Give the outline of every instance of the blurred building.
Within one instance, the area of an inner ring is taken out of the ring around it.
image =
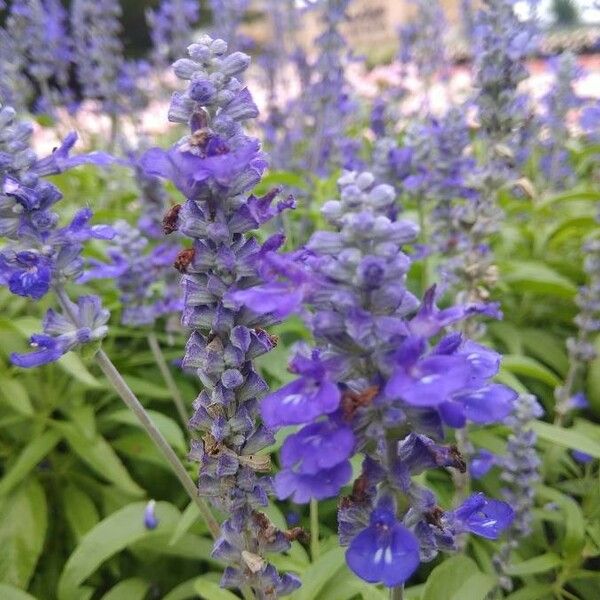
[[[397,30],[400,25],[411,20],[415,11],[414,4],[409,0],[352,0],[349,10],[349,21],[343,30],[353,52],[367,56],[371,62],[379,62],[392,58],[398,46]],[[600,49],[600,25],[592,19],[580,22],[577,26],[567,28],[553,27],[545,32],[540,41],[541,54],[554,54],[566,49],[578,52],[595,53]],[[465,6],[471,6],[472,12],[477,10],[481,0],[440,0],[448,25],[444,40],[431,40],[432,45],[444,43],[450,55],[458,59],[467,58],[470,53],[465,33]],[[321,29],[319,18],[320,10],[303,11],[292,28],[293,44],[301,44],[310,52],[314,41]],[[260,43],[266,42],[271,34],[268,19],[268,10],[264,11],[266,0],[254,0],[252,13],[256,16],[246,25],[247,33]],[[550,25],[548,7],[542,2],[538,16],[543,27]],[[516,5],[525,18],[523,8],[529,6],[528,0],[523,0]],[[302,2],[302,0],[277,0],[285,3]],[[303,0],[312,3],[316,0]]]

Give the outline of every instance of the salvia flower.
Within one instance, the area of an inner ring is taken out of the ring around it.
[[[345,77],[345,66],[348,54],[347,43],[340,30],[347,17],[348,0],[327,0],[322,5],[322,19],[325,31],[315,40],[318,56],[313,68],[315,77],[308,90],[303,91],[305,120],[305,138],[312,139],[306,159],[308,169],[321,175],[326,175],[336,168],[354,169],[360,166],[357,141],[349,138],[347,134],[349,116],[353,114],[357,108],[349,85]]]
[[[10,106],[0,109],[0,122],[2,129],[0,152],[3,158],[0,173],[2,179],[0,191],[0,234],[9,240],[0,251],[0,280],[15,294],[38,299],[44,296],[53,284],[58,284],[82,275],[83,261],[80,256],[83,243],[90,239],[110,239],[113,234],[111,227],[89,225],[92,214],[88,208],[79,209],[67,227],[58,227],[58,216],[53,210],[53,205],[63,197],[58,189],[40,177],[50,174],[58,173],[79,164],[90,163],[108,164],[111,160],[101,152],[77,157],[69,157],[69,151],[77,138],[73,134],[68,136],[63,145],[55,151],[56,155],[39,160],[29,146],[31,127],[16,120],[14,111]]]
[[[147,9],[146,18],[151,30],[151,37],[153,45],[153,57],[155,64],[163,67],[170,64],[184,53],[193,36],[193,28],[199,17],[199,3],[194,0],[163,0],[155,10]]]
[[[230,40],[229,46],[238,50],[248,50],[248,40],[240,34],[239,29],[249,5],[249,0],[210,0],[209,4],[212,11],[213,21],[213,37],[217,39]]]
[[[16,49],[25,61],[26,70],[37,83],[42,94],[37,102],[37,109],[49,112],[58,99],[51,89],[51,82],[66,91],[68,83],[68,73],[71,55],[66,26],[67,15],[60,3],[55,0],[18,0],[12,2],[7,25],[15,41]]]
[[[109,318],[109,312],[102,308],[100,299],[95,296],[82,296],[78,299],[75,311],[77,318],[76,324],[69,318],[49,309],[43,321],[43,333],[33,335],[30,340],[33,352],[26,354],[11,354],[11,362],[17,366],[24,368],[36,367],[56,361],[66,353],[82,345],[101,340],[107,335],[108,331],[107,323]]]
[[[189,82],[186,92],[174,94],[169,113],[170,120],[187,123],[192,132],[169,150],[151,149],[140,160],[148,174],[170,179],[187,199],[183,205],[170,210],[164,220],[165,232],[177,231],[192,244],[179,252],[173,264],[182,275],[184,302],[182,324],[191,331],[183,362],[184,369],[195,369],[204,388],[196,400],[190,426],[195,435],[190,456],[200,463],[198,490],[226,515],[213,555],[227,564],[221,583],[224,587],[252,588],[260,598],[274,598],[291,593],[300,583],[291,574],[280,574],[266,561],[266,552],[281,552],[289,549],[289,538],[276,529],[262,512],[272,488],[269,456],[260,452],[273,443],[274,437],[267,425],[260,423],[258,408],[268,386],[256,371],[253,359],[272,350],[277,341],[263,329],[278,319],[275,315],[256,316],[230,296],[234,290],[248,291],[262,282],[261,267],[263,256],[278,249],[284,237],[277,233],[261,245],[251,233],[293,203],[284,201],[276,208],[270,207],[279,190],[257,197],[248,193],[261,178],[266,162],[257,140],[246,136],[241,123],[258,114],[249,91],[235,78],[247,68],[250,58],[238,51],[228,55],[225,41],[205,36],[188,48],[189,58],[174,63],[175,74]]]
[[[535,486],[540,480],[539,468],[540,462],[535,447],[537,437],[531,426],[533,420],[543,415],[543,410],[533,395],[520,395],[515,405],[514,412],[505,420],[511,431],[507,445],[506,456],[498,457],[496,462],[502,469],[501,480],[507,484],[503,495],[514,511],[514,519],[508,533],[508,538],[494,559],[495,566],[502,578],[502,585],[509,590],[512,586],[510,578],[505,574],[511,552],[518,546],[520,538],[531,534],[532,512],[535,496]]]
[[[82,281],[94,279],[114,279],[121,294],[123,310],[121,319],[124,324],[136,326],[151,324],[160,316],[180,309],[180,302],[178,296],[172,298],[166,297],[165,288],[159,289],[158,284],[165,273],[172,270],[172,265],[179,251],[175,245],[162,244],[149,249],[149,241],[140,230],[124,221],[120,220],[114,223],[113,228],[115,234],[108,252],[111,263],[91,262],[91,267],[87,271]]]
[[[439,0],[410,0],[415,8],[415,14],[412,21],[401,27],[399,33],[402,44],[401,62],[410,62],[414,64],[421,79],[425,82],[427,86],[431,86],[436,77],[443,77],[447,76],[448,62],[444,40],[444,33],[447,27],[444,11]],[[436,43],[431,42],[436,39]]]
[[[39,300],[53,288],[61,288],[69,281],[78,279],[83,274],[84,264],[81,254],[85,242],[91,239],[108,240],[115,234],[111,227],[89,224],[93,214],[88,207],[77,211],[67,226],[59,227],[54,205],[62,198],[60,191],[52,184],[44,180],[44,176],[61,172],[74,166],[87,163],[105,165],[111,163],[111,158],[101,152],[70,158],[69,153],[77,137],[71,133],[53,155],[39,160],[29,144],[32,131],[31,125],[17,120],[12,107],[1,107],[0,113],[0,233],[5,242],[0,251],[0,283],[6,286],[13,294]],[[72,310],[78,317],[74,320],[50,310],[44,321],[44,333],[32,337],[32,345],[39,349],[28,355],[13,355],[13,363],[26,367],[35,366],[53,361],[78,345],[101,339],[105,335],[108,316],[95,296],[82,296]]]
[[[364,580],[373,583],[382,583],[389,587],[400,585],[411,575],[420,563],[419,544],[413,533],[398,521],[396,515],[396,508],[392,499],[384,496],[371,514],[369,526],[356,535],[351,542],[346,553],[346,560],[351,570]]]
[[[568,123],[569,115],[582,104],[582,100],[575,94],[574,85],[582,74],[582,70],[578,67],[576,58],[572,53],[567,52],[557,57],[553,57],[550,62],[554,77],[553,86],[543,98],[544,113],[541,125],[542,145],[543,152],[540,164],[546,182],[554,189],[563,189],[568,186],[573,176],[573,171],[569,163],[569,153],[565,143],[570,138]]]
[[[156,529],[159,523],[155,513],[156,503],[153,499],[148,502],[144,511],[144,525],[146,529],[151,530]]]
[[[477,16],[475,31],[475,98],[482,135],[488,146],[486,160],[491,168],[489,176],[502,183],[512,176],[515,164],[519,161],[524,142],[520,137],[526,128],[529,113],[528,100],[518,89],[519,84],[528,76],[524,60],[535,50],[536,38],[529,24],[520,21],[515,13],[513,0],[484,0],[483,5]]]
[[[19,110],[27,110],[33,92],[31,83],[26,73],[27,62],[26,57],[19,48],[15,37],[4,28],[0,26],[0,102],[10,105]]]
[[[418,567],[420,550],[430,560],[438,550],[454,550],[457,535],[468,531],[494,538],[510,523],[511,511],[507,505],[480,497],[456,511],[447,513],[438,507],[432,493],[416,484],[411,477],[429,469],[448,467],[464,472],[466,465],[457,449],[442,444],[445,427],[459,428],[470,422],[481,424],[501,422],[511,411],[516,394],[505,386],[489,382],[499,369],[500,355],[449,330],[451,326],[479,312],[497,316],[497,306],[471,305],[439,309],[435,303],[435,288],[430,289],[421,304],[406,288],[406,275],[412,261],[403,249],[414,242],[419,229],[410,221],[399,219],[392,186],[376,184],[371,173],[346,173],[340,180],[340,200],[328,201],[321,211],[333,230],[313,233],[305,252],[288,259],[297,266],[276,269],[272,284],[285,296],[284,279],[288,279],[288,295],[301,288],[308,313],[304,315],[317,343],[316,349],[300,345],[289,367],[299,377],[265,398],[261,406],[264,421],[273,427],[295,424],[305,425],[283,443],[281,469],[274,480],[278,496],[299,502],[336,496],[352,476],[349,460],[358,452],[364,456],[362,473],[354,483],[352,494],[342,500],[338,517],[341,543],[348,546],[347,561],[354,572],[369,581],[398,586]],[[261,305],[251,297],[248,307],[260,315]],[[448,522],[440,538],[433,522]],[[393,498],[402,498],[403,512],[398,511]],[[492,520],[486,529],[486,510]]]
[[[586,408],[587,402],[582,394],[575,393],[578,373],[584,366],[594,360],[597,354],[594,342],[594,337],[600,329],[600,241],[597,232],[583,243],[584,265],[584,271],[587,277],[586,283],[579,289],[575,299],[579,312],[575,318],[575,323],[577,327],[577,335],[567,339],[567,350],[569,361],[569,369],[564,384],[556,388],[555,393],[557,418],[559,423],[563,422],[568,414],[575,409]],[[600,210],[596,219],[600,221]]]
[[[121,30],[120,18],[121,14],[120,2],[114,0],[74,0],[71,9],[71,24],[73,36],[75,62],[77,67],[77,76],[85,98],[101,101],[105,111],[110,114],[117,114],[120,109],[120,100],[119,79],[124,66],[123,47],[119,37]]]

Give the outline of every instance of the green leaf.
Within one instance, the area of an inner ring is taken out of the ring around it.
[[[545,296],[549,295],[569,299],[573,298],[577,290],[576,286],[567,278],[563,276],[542,262],[528,261],[520,261],[516,262],[502,264],[501,270],[503,274],[503,280],[518,292],[531,292],[540,295]]]
[[[187,506],[178,522],[171,538],[169,541],[169,545],[176,545],[194,524],[198,522],[200,518],[200,514],[198,506],[193,502],[189,502],[191,503]]]
[[[145,410],[148,415],[165,438],[173,448],[184,453],[187,451],[187,446],[181,429],[175,421],[169,417],[157,411],[151,410]],[[107,416],[104,420],[110,422],[130,425],[135,427],[142,428],[141,424],[132,412],[126,409],[122,409],[114,412]]]
[[[79,488],[69,483],[64,489],[62,493],[63,499],[63,509],[68,523],[77,541],[78,541],[99,522],[99,516],[97,508],[91,498]]]
[[[35,333],[40,330],[40,324],[39,320],[35,317],[29,316],[22,316],[17,318],[10,321],[12,327],[18,331],[24,338],[28,338]]]
[[[538,210],[546,209],[557,203],[562,204],[565,202],[583,200],[594,202],[600,201],[600,194],[596,191],[579,190],[581,191],[577,191],[569,192],[553,196],[542,201],[536,204],[535,207]]]
[[[208,538],[190,533],[186,533],[174,544],[169,543],[172,537],[172,533],[173,527],[167,533],[159,534],[157,531],[154,537],[143,539],[136,543],[133,550],[162,555],[195,560],[207,561],[222,566],[221,562],[211,556],[213,545],[212,541]]]
[[[261,185],[267,188],[277,185],[284,185],[302,189],[307,189],[307,180],[296,172],[288,171],[271,171],[265,176],[261,182]]]
[[[506,574],[513,576],[525,576],[544,572],[558,567],[561,563],[561,558],[556,554],[551,552],[516,564],[509,565],[506,570]]]
[[[69,352],[57,361],[58,366],[75,379],[88,387],[95,388],[99,388],[103,387],[102,383],[90,373],[80,357],[74,352]]]
[[[548,600],[555,597],[553,592],[554,590],[552,584],[542,583],[543,584],[535,583],[528,583],[525,587],[506,596],[505,600]]]
[[[564,515],[564,534],[560,548],[566,558],[571,559],[575,562],[580,560],[581,556],[581,551],[585,543],[585,521],[580,507],[575,500],[564,494],[552,488],[545,486],[538,487],[538,494],[542,497],[559,505]]]
[[[0,597],[4,600],[36,600],[33,596],[20,589],[10,585],[0,583]]]
[[[144,496],[144,491],[131,477],[123,464],[108,442],[102,437],[98,435],[90,439],[70,424],[56,422],[54,425],[64,436],[75,453],[93,470],[101,477],[112,483],[125,493],[131,496]]]
[[[150,586],[149,582],[139,578],[131,578],[117,584],[108,592],[102,597],[102,600],[143,600],[145,597]]]
[[[544,331],[532,328],[528,328],[523,333],[523,343],[529,353],[545,363],[556,371],[562,374],[566,373],[569,362],[564,347],[563,342],[556,336]]]
[[[388,592],[377,588],[373,585],[368,583],[349,573],[347,569],[341,569],[337,574],[322,590],[318,597],[318,600],[350,600],[357,597],[370,600],[388,600],[389,596]]]
[[[34,411],[26,389],[20,382],[14,379],[10,379],[8,375],[2,377],[2,386],[0,386],[0,391],[2,394],[4,402],[18,413],[29,416],[33,415]]]
[[[134,461],[141,461],[146,462],[160,468],[170,471],[169,464],[146,434],[140,430],[133,430],[129,432],[122,434],[117,438],[112,441],[112,447],[118,452],[130,458]]]
[[[561,381],[554,373],[534,358],[525,356],[509,355],[505,355],[502,360],[502,367],[507,370],[517,375],[527,376],[543,382],[552,387],[560,385]]]
[[[345,559],[344,550],[338,546],[323,554],[302,574],[303,582],[302,587],[289,597],[293,600],[314,600],[318,595],[322,588],[336,575],[337,571],[345,566]]]
[[[135,376],[127,375],[125,378],[127,383],[131,389],[138,397],[160,400],[171,400],[171,394],[168,389],[150,381]]]
[[[453,594],[449,600],[464,600],[465,598],[469,598],[469,600],[486,600],[490,592],[497,586],[498,582],[496,578],[490,575],[479,572],[470,576],[458,590]]]
[[[186,581],[172,589],[162,600],[188,600],[191,598],[197,598],[198,596],[195,590],[194,586],[197,578],[193,578],[193,579]]]
[[[596,357],[589,365],[588,369],[587,386],[588,398],[591,406],[596,414],[596,415],[600,415],[600,336],[597,336],[595,341]]]
[[[588,437],[580,432],[539,421],[532,422],[532,428],[536,433],[540,439],[565,448],[574,449],[588,454],[596,458],[600,458],[600,443]]]
[[[504,345],[509,353],[519,355],[523,353],[523,343],[521,335],[521,330],[513,324],[506,321],[498,321],[487,324],[488,330],[492,336],[499,339]]]
[[[159,524],[155,530],[151,531],[147,530],[144,525],[144,511],[146,507],[146,502],[135,502],[112,514],[98,524],[86,534],[68,560],[60,577],[58,588],[58,600],[79,600],[79,586],[109,558],[129,546],[144,539],[164,535],[173,529],[179,517],[179,511],[171,504],[159,501],[156,505],[156,514]]]
[[[27,588],[43,548],[47,529],[47,505],[44,491],[40,483],[35,479],[29,479],[11,494],[0,499],[0,577],[0,582],[23,588]]]
[[[0,495],[7,494],[27,476],[48,453],[54,448],[61,438],[60,434],[54,431],[46,431],[40,436],[34,439],[24,448],[11,466],[7,470],[0,482]]]
[[[239,600],[238,596],[229,591],[222,588],[217,583],[201,577],[194,582],[194,590],[205,600]]]
[[[471,578],[477,576],[476,584],[479,589],[485,588],[485,581],[483,586],[479,576],[489,577],[479,572],[477,565],[473,560],[465,556],[459,555],[452,557],[438,565],[431,573],[428,578],[424,588],[421,600],[464,600],[467,598],[470,600],[483,600],[488,592],[482,596],[472,595],[470,591],[465,586]],[[462,593],[462,596],[457,594]]]

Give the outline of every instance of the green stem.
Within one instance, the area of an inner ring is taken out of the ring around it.
[[[389,592],[389,596],[390,600],[403,600],[404,594],[403,595],[404,586],[397,586],[399,587],[390,588]]]
[[[311,499],[310,504],[310,520],[311,538],[310,543],[312,562],[315,562],[318,558],[320,553],[319,526],[319,518],[318,501],[314,499]]]
[[[95,356],[98,365],[124,403],[135,415],[155,446],[165,459],[191,499],[197,506],[201,516],[204,520],[212,536],[216,539],[220,532],[220,528],[208,505],[198,494],[197,488],[176,454],[151,419],[144,408],[105,352],[100,349]],[[73,305],[62,287],[56,287],[55,289],[60,305],[75,325],[79,326],[78,317],[74,310]]]
[[[427,243],[427,225],[426,214],[425,199],[421,197],[418,201],[418,213],[420,233],[420,239],[424,245]],[[421,279],[421,292],[423,293],[428,289],[429,281],[429,257],[426,255],[421,261],[422,268]]]
[[[187,428],[188,417],[183,399],[163,354],[155,333],[151,332],[148,336],[148,343],[153,355],[155,361],[168,388],[182,423]]]

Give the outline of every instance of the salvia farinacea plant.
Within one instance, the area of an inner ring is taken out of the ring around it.
[[[338,518],[340,542],[347,547],[346,557],[349,567],[364,580],[393,588],[401,586],[423,560],[430,560],[440,551],[454,550],[461,533],[470,532],[495,540],[511,522],[514,514],[509,505],[476,492],[451,511],[440,508],[434,494],[412,478],[429,469],[444,467],[463,472],[467,464],[456,447],[443,443],[448,432],[469,423],[486,424],[500,422],[511,412],[516,395],[511,389],[490,380],[499,369],[500,355],[452,330],[452,326],[481,312],[496,317],[498,307],[473,304],[437,309],[435,288],[430,288],[420,302],[407,288],[406,276],[412,261],[405,250],[416,240],[418,226],[399,217],[393,187],[375,182],[372,173],[346,173],[340,180],[340,199],[325,203],[322,213],[332,230],[315,232],[303,252],[287,260],[271,253],[265,256],[272,281],[233,295],[253,312],[268,315],[274,305],[287,310],[303,302],[305,319],[315,338],[315,346],[300,345],[289,367],[298,378],[266,396],[261,405],[262,419],[271,428],[300,424],[302,428],[285,439],[281,453],[282,470],[274,477],[276,495],[300,503],[340,496],[342,488],[352,480],[351,458],[362,456],[362,469],[349,494],[340,499]]]
[[[261,270],[264,254],[275,251],[283,242],[283,235],[274,234],[261,244],[251,234],[284,209],[292,207],[294,200],[284,199],[272,206],[280,190],[275,189],[260,198],[250,192],[259,181],[267,165],[258,140],[247,135],[242,124],[259,113],[249,92],[236,78],[247,69],[250,58],[239,51],[228,55],[226,42],[206,36],[188,47],[188,57],[174,63],[175,74],[189,83],[186,91],[174,94],[168,117],[191,128],[189,134],[169,150],[151,149],[142,159],[143,166],[151,174],[171,179],[187,201],[173,208],[164,219],[166,233],[177,231],[191,242],[175,259],[175,266],[181,273],[184,298],[182,324],[191,331],[182,365],[196,371],[203,388],[195,402],[190,425],[194,434],[191,457],[200,463],[198,489],[226,516],[212,554],[227,565],[221,582],[223,586],[252,591],[257,598],[275,598],[289,594],[300,585],[294,574],[280,574],[267,560],[266,553],[287,551],[292,534],[277,530],[263,512],[272,488],[270,457],[262,451],[274,442],[273,432],[259,417],[259,404],[268,387],[254,366],[254,359],[272,350],[277,340],[264,330],[278,318],[278,314],[257,315],[237,302],[231,294],[240,289],[251,289],[262,281]]]

